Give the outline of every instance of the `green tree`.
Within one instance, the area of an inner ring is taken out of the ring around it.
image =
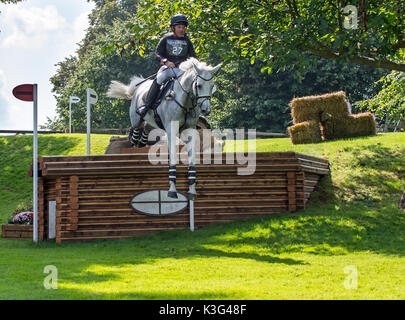
[[[55,66],[57,66],[57,73],[50,79],[52,84],[54,85],[53,90],[56,94],[55,98],[58,98],[58,95],[62,95],[63,91],[66,87],[70,78],[75,72],[78,61],[77,57],[73,56],[72,56],[65,58],[65,60],[57,63]]]
[[[314,67],[310,69],[304,74],[299,74],[298,67],[291,71],[275,72],[269,74],[259,72],[265,63],[257,61],[252,65],[247,61],[239,63],[230,63],[224,67],[217,81],[218,92],[215,101],[216,105],[210,119],[215,126],[223,128],[255,128],[259,131],[284,132],[291,123],[291,111],[289,105],[293,97],[298,97],[328,93],[342,90],[346,92],[348,98],[351,103],[373,96],[378,92],[379,87],[373,84],[388,72],[383,70],[359,65],[352,65],[344,64],[322,58],[318,58]]]
[[[156,66],[152,53],[145,57],[141,57],[135,54],[131,56],[126,55],[108,54],[99,46],[109,34],[121,32],[114,27],[117,20],[130,18],[136,10],[136,0],[123,0],[119,1],[113,0],[105,1],[95,0],[96,5],[89,17],[90,21],[90,26],[77,51],[77,56],[68,57],[56,65],[58,68],[56,73],[51,79],[57,103],[57,112],[58,118],[52,120],[48,119],[46,126],[52,128],[63,126],[67,128],[69,116],[69,97],[73,95],[81,99],[80,103],[72,105],[72,126],[76,129],[84,129],[86,125],[86,88],[92,88],[97,92],[99,97],[97,104],[92,107],[92,128],[117,128],[121,125],[125,127],[129,126],[129,101],[105,98],[105,94],[112,79],[126,83],[130,82],[130,77],[136,74],[149,75],[155,72]]]
[[[270,71],[274,67],[286,67],[292,69],[297,65],[303,70],[309,61],[315,62],[311,55],[302,55],[306,52],[325,58],[392,70],[405,71],[405,64],[401,60],[404,56],[405,41],[404,34],[404,0],[334,1],[311,0],[159,0],[142,0],[136,15],[131,23],[125,22],[126,31],[119,39],[111,37],[105,47],[119,51],[126,46],[138,51],[144,51],[145,38],[157,41],[157,38],[166,28],[171,15],[180,11],[190,17],[189,29],[197,43],[197,52],[205,54],[213,50],[229,60],[241,57],[254,61],[258,57],[267,64],[262,69]],[[345,12],[346,5],[354,5],[357,11],[358,24],[350,23],[353,11]]]
[[[301,53],[285,65],[281,65],[270,74],[269,59],[262,59],[258,56],[249,58],[228,39],[210,44],[209,34],[199,33],[199,26],[195,25],[197,20],[201,20],[203,29],[208,18],[215,17],[219,13],[204,11],[210,9],[211,1],[207,7],[202,7],[203,13],[199,13],[200,18],[191,16],[191,37],[196,45],[199,57],[214,65],[228,56],[227,62],[215,78],[218,89],[214,99],[215,107],[210,118],[212,125],[223,128],[255,128],[261,131],[284,132],[291,120],[289,104],[293,97],[325,93],[342,90],[346,92],[351,102],[371,97],[379,91],[372,84],[388,72],[381,69],[319,58],[310,53]],[[138,8],[133,1],[110,1],[96,1],[96,7],[90,16],[90,27],[79,48],[77,57],[68,57],[57,65],[58,69],[52,81],[58,103],[57,108],[59,119],[49,120],[47,125],[57,127],[68,122],[68,105],[70,95],[78,96],[84,101],[87,86],[95,89],[99,94],[99,100],[92,115],[93,127],[108,127],[129,126],[128,109],[129,105],[127,101],[105,98],[104,94],[112,78],[128,83],[131,75],[138,74],[149,75],[156,71],[157,65],[154,61],[154,48],[163,33],[168,31],[167,23],[172,14],[183,10],[180,4],[175,1],[168,11],[163,11],[166,1],[156,1],[156,7],[148,7],[150,20],[146,24],[141,15],[135,15],[137,9],[146,10],[143,6]],[[73,105],[73,125],[77,128],[85,128],[85,108],[83,104]],[[160,9],[164,15],[161,25],[157,19]],[[220,49],[209,52],[209,48]],[[217,4],[224,4],[217,0]]]
[[[382,89],[370,99],[359,101],[358,106],[363,109],[368,110],[378,115],[381,122],[384,121],[391,122],[395,125],[400,120],[405,118],[405,74],[400,72],[394,71],[379,80],[379,82],[382,86]]]

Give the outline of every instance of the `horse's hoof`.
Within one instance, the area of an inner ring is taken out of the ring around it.
[[[178,198],[177,193],[178,192],[169,191],[168,193],[168,197],[177,199]]]
[[[197,199],[197,195],[198,194],[188,193],[188,200],[193,200],[193,201]]]

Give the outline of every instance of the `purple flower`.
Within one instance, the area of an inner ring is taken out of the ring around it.
[[[32,220],[33,213],[31,212],[21,212],[17,214],[13,217],[13,223],[20,224],[32,224]]]

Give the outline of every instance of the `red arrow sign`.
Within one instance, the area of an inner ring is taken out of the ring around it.
[[[33,101],[34,97],[33,96],[34,86],[31,84],[22,84],[24,85],[20,85],[14,88],[12,92],[15,97],[23,101]]]

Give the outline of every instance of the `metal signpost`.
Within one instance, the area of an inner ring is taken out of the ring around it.
[[[37,97],[38,95],[37,84],[24,84],[18,86],[14,88],[12,92],[15,97],[20,100],[25,101],[33,102],[33,208],[34,212],[33,221],[33,240],[36,244],[38,241],[38,142],[37,119]]]
[[[71,130],[72,132],[71,127],[72,129],[71,124],[71,105],[72,103],[76,103],[80,102],[80,98],[74,96],[70,96],[69,107],[69,133],[72,133]]]
[[[90,105],[96,103],[98,99],[97,93],[92,89],[91,88],[87,88],[87,155],[90,155],[90,134],[91,130],[90,111]]]

